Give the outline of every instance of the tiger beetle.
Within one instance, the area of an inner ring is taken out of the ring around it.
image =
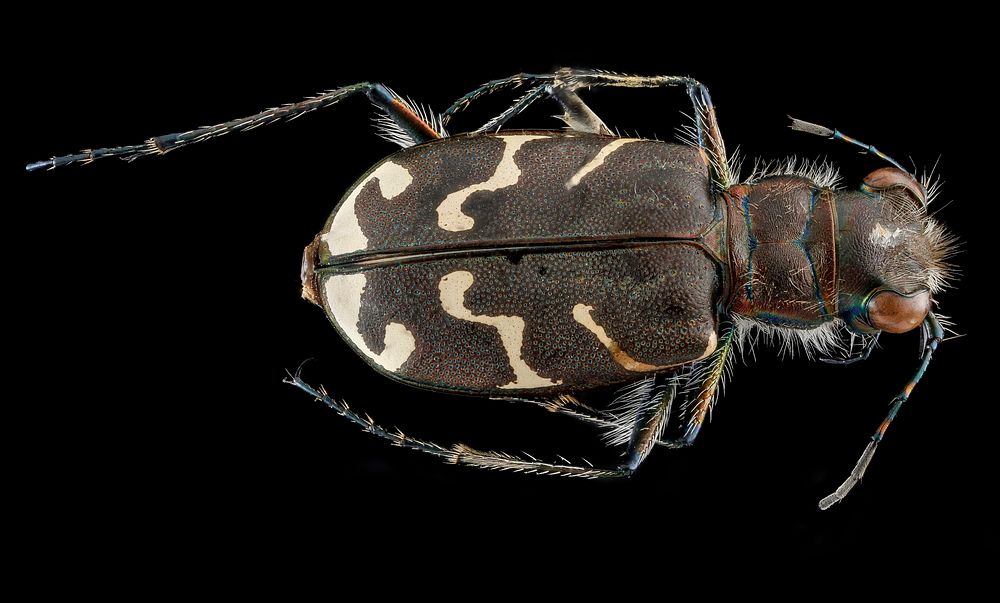
[[[132,160],[302,115],[363,94],[378,108],[380,135],[403,148],[374,165],[349,188],[318,235],[305,249],[301,270],[303,298],[322,307],[341,337],[378,372],[409,385],[440,391],[532,403],[602,428],[608,445],[625,447],[624,461],[609,468],[478,450],[462,445],[446,447],[385,429],[294,373],[285,379],[376,436],[456,463],[484,468],[592,478],[630,476],[656,445],[672,448],[691,446],[710,412],[734,354],[762,334],[826,361],[845,364],[868,358],[882,332],[903,333],[920,328],[923,344],[918,368],[898,395],[846,481],[819,504],[823,510],[840,501],[862,477],[888,427],[924,373],[945,332],[931,305],[947,283],[954,240],[927,212],[936,191],[929,178],[918,179],[885,154],[838,131],[793,119],[792,129],[848,142],[891,164],[872,171],[855,191],[841,188],[833,165],[790,162],[766,167],[741,180],[737,160],[727,155],[708,89],[690,77],[625,75],[594,70],[562,69],[550,74],[521,74],[492,81],[461,97],[441,115],[410,102],[380,83],[358,83],[227,123],[152,138],[139,145],[89,150],[27,165],[28,172],[109,157]],[[599,87],[650,88],[685,87],[695,113],[679,144],[618,136],[578,97],[578,90]],[[450,136],[445,129],[454,116],[485,95],[520,87],[526,91],[505,111],[471,132]],[[558,102],[566,130],[505,131],[505,124],[540,98]],[[597,409],[576,397],[583,391],[623,385],[616,401]],[[673,438],[666,435],[672,414],[676,418]]]

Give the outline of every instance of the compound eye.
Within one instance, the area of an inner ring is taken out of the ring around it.
[[[930,310],[930,291],[924,291],[908,296],[901,295],[892,291],[883,291],[874,295],[867,304],[868,319],[871,325],[880,330],[891,333],[902,333],[910,331],[921,324]]]
[[[908,192],[921,207],[927,207],[926,192],[921,184],[910,174],[895,167],[885,167],[874,171],[864,178],[863,182],[868,189],[878,192],[893,188],[901,188]]]

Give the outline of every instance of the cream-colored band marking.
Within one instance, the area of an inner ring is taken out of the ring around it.
[[[462,212],[462,205],[471,194],[481,191],[494,191],[514,185],[518,182],[521,172],[514,159],[515,155],[522,145],[529,141],[549,137],[533,135],[513,135],[497,137],[504,143],[504,151],[493,175],[486,181],[469,186],[453,193],[449,194],[437,208],[439,228],[454,232],[470,230],[474,225],[474,219]]]
[[[336,322],[354,345],[377,364],[390,372],[396,372],[415,350],[415,337],[402,323],[393,322],[388,324],[385,329],[383,351],[378,354],[369,349],[359,330],[361,302],[367,279],[363,273],[330,276],[324,283],[325,299],[328,309]]]
[[[618,149],[626,144],[639,141],[635,139],[616,139],[605,146],[585,165],[572,176],[564,185],[567,190],[577,186],[583,178],[604,164],[608,157]]]
[[[407,169],[391,161],[387,161],[381,165],[353,189],[334,217],[329,230],[320,237],[326,244],[331,255],[335,256],[365,250],[369,241],[362,231],[358,219],[355,206],[356,199],[371,180],[377,180],[381,195],[389,201],[402,193],[412,182],[412,177]]]
[[[592,332],[609,351],[616,362],[627,370],[638,372],[648,372],[662,369],[668,367],[652,365],[635,360],[622,349],[619,344],[608,336],[604,328],[596,323],[591,315],[594,307],[583,304],[576,304],[573,309],[573,316],[576,321]]]
[[[493,316],[475,315],[465,307],[465,294],[474,282],[473,274],[466,271],[457,271],[445,275],[439,283],[440,298],[443,308],[449,315],[462,320],[493,326],[497,330],[515,376],[514,381],[498,387],[505,389],[526,389],[548,387],[561,384],[561,381],[555,381],[542,377],[529,367],[522,357],[523,337],[525,325],[524,318],[517,316]]]

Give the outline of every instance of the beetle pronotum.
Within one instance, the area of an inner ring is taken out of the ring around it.
[[[389,431],[292,373],[287,380],[377,436],[452,462],[488,468],[587,477],[619,477],[631,474],[655,446],[678,447],[692,444],[713,404],[733,353],[754,329],[804,347],[807,352],[851,362],[868,356],[880,332],[901,333],[920,328],[924,341],[919,367],[893,403],[846,482],[819,504],[824,509],[841,500],[861,478],[889,424],[922,376],[944,333],[931,307],[946,282],[952,238],[926,213],[935,191],[881,152],[834,130],[793,119],[793,129],[847,141],[892,164],[866,176],[859,190],[840,189],[832,166],[785,164],[741,179],[725,149],[708,89],[691,77],[623,75],[600,71],[564,69],[551,74],[521,74],[485,83],[439,115],[406,101],[380,83],[359,83],[223,124],[152,138],[138,145],[92,150],[29,164],[29,172],[112,156],[131,160],[301,115],[364,94],[381,110],[380,134],[403,149],[379,162],[350,187],[302,258],[303,297],[322,306],[347,343],[376,370],[398,381],[434,390],[527,401],[606,429],[608,443],[628,449],[622,464],[605,468],[478,451],[463,445],[445,447]],[[682,145],[616,136],[576,93],[588,87],[685,87],[694,107],[694,123]],[[510,108],[469,134],[450,136],[445,129],[454,115],[483,96],[522,85],[526,90]],[[538,99],[558,102],[567,131],[509,131],[503,125]],[[579,402],[576,393],[610,385],[628,386],[611,406],[599,410]],[[672,416],[685,422],[677,438],[665,437]]]

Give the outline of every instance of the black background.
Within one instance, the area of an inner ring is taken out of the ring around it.
[[[369,33],[359,24],[299,31],[256,18],[254,27],[212,25],[211,19],[166,25],[152,19],[125,27],[81,25],[74,31],[39,31],[17,67],[26,82],[15,93],[23,110],[7,117],[27,134],[17,152],[19,164],[88,147],[136,143],[151,136],[227,120],[348,83],[378,80],[439,110],[487,79],[567,65],[649,74],[690,74],[711,89],[727,145],[751,158],[828,157],[842,165],[847,187],[881,164],[842,145],[788,130],[787,114],[842,130],[920,168],[937,165],[947,184],[933,209],[963,241],[958,286],[940,296],[940,309],[965,337],[946,342],[878,452],[864,482],[837,508],[820,513],[815,504],[845,478],[896,393],[917,365],[917,334],[882,337],[882,348],[862,365],[838,367],[779,357],[768,347],[739,363],[712,420],[689,451],[656,450],[632,480],[593,482],[492,473],[455,467],[377,442],[282,380],[285,371],[312,357],[304,375],[391,426],[447,443],[614,462],[587,427],[530,408],[416,391],[381,379],[347,349],[319,309],[298,298],[300,254],[354,178],[395,148],[371,134],[372,109],[360,98],[294,121],[128,164],[113,160],[22,176],[13,205],[27,216],[7,223],[15,249],[22,313],[10,319],[33,334],[18,342],[26,390],[15,404],[30,411],[22,460],[42,461],[31,477],[59,494],[38,498],[69,534],[99,534],[132,550],[177,538],[194,550],[217,547],[273,550],[378,551],[380,563],[422,556],[418,550],[497,551],[511,545],[541,560],[556,552],[618,566],[652,547],[660,554],[706,546],[718,551],[853,552],[874,548],[894,553],[973,555],[997,547],[987,490],[993,479],[988,335],[993,312],[982,284],[989,273],[990,168],[978,153],[996,132],[982,124],[980,43],[946,20],[936,24],[956,41],[932,41],[905,30],[880,30],[880,43],[832,24],[820,31],[796,23],[712,29],[639,23],[636,35],[604,36],[546,22],[453,28],[416,18],[410,31]],[[625,132],[670,139],[689,107],[682,91],[600,90],[584,96],[607,123]],[[452,121],[451,131],[472,129],[506,106],[507,95],[476,107]],[[558,128],[554,107],[540,103],[511,126]]]

